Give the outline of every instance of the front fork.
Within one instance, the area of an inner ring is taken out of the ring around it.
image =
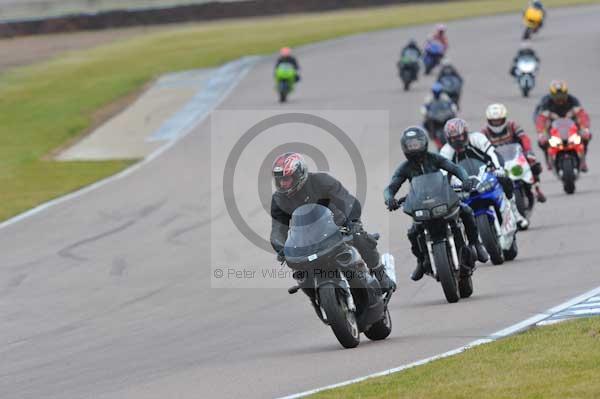
[[[446,240],[450,247],[453,264],[455,271],[459,271],[460,264],[456,245],[453,232],[450,224],[446,224],[447,233]],[[433,256],[433,249],[432,251],[433,242],[429,232],[425,227],[424,232],[427,251],[430,263],[433,274],[433,276],[437,278],[437,270]]]

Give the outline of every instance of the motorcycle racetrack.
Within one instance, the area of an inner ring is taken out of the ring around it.
[[[431,25],[351,36],[297,49],[303,79],[287,104],[280,106],[273,88],[273,58],[262,59],[220,105],[219,110],[388,110],[391,135],[383,125],[350,135],[364,153],[382,146],[390,151],[380,157],[369,155],[368,197],[362,214],[367,230],[382,232],[381,251],[394,254],[399,285],[390,305],[394,328],[389,339],[373,343],[364,338],[356,349],[342,350],[331,331],[318,320],[303,293],[289,296],[285,289],[259,289],[211,288],[211,252],[216,246],[242,262],[278,266],[273,255],[235,252],[245,244],[245,237],[230,229],[224,205],[213,200],[221,195],[223,184],[210,170],[215,158],[226,158],[214,141],[236,139],[236,131],[211,131],[211,120],[203,122],[168,151],[129,175],[0,229],[0,359],[0,398],[259,398],[283,396],[381,371],[454,349],[513,324],[600,285],[598,233],[600,226],[599,144],[592,140],[588,160],[590,171],[578,181],[575,195],[566,196],[558,179],[545,170],[542,183],[549,202],[535,206],[531,229],[518,235],[520,253],[516,260],[500,266],[483,265],[474,273],[474,296],[455,304],[446,303],[439,284],[427,277],[416,284],[407,278],[415,264],[405,233],[411,219],[400,212],[388,213],[381,194],[397,164],[403,160],[398,142],[403,128],[422,122],[419,108],[434,79],[422,76],[408,93],[403,92],[395,65],[401,48],[410,37],[425,38]],[[532,112],[551,79],[566,79],[570,90],[590,113],[593,129],[600,116],[600,83],[596,77],[599,65],[600,5],[549,10],[549,20],[531,43],[542,60],[536,86],[528,100],[521,97],[517,84],[508,74],[510,63],[518,48],[522,31],[519,15],[513,14],[448,23],[449,57],[465,79],[460,113],[476,130],[483,124],[486,105],[502,101],[534,140]],[[256,180],[236,180],[235,193],[256,193]],[[341,181],[354,181],[354,171],[334,167],[335,157],[329,160],[333,172]],[[303,138],[305,126],[290,123],[285,134]],[[263,233],[270,227],[269,215],[259,207],[252,214],[263,221]],[[317,147],[329,145],[326,139],[309,143]]]

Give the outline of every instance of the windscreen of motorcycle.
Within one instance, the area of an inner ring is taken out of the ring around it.
[[[482,171],[485,171],[486,166],[485,163],[478,159],[471,158],[467,158],[459,161],[459,166],[463,167],[466,171],[469,176],[473,176],[478,177],[483,174]]]
[[[294,211],[291,218],[288,235],[284,248],[284,253],[288,263],[303,263],[310,262],[322,257],[328,253],[343,242],[343,237],[338,226],[335,224],[333,214],[327,207],[317,204],[307,204],[301,206]]]
[[[560,118],[552,122],[551,128],[559,133],[561,138],[564,140],[568,139],[570,131],[576,126],[574,121],[570,119],[566,118]]]
[[[419,53],[416,49],[412,48],[407,48],[403,53],[401,59],[402,63],[413,63],[418,61],[419,59]]]
[[[431,103],[428,108],[427,113],[428,120],[429,119],[440,123],[444,123],[450,119],[455,118],[455,113],[450,102],[446,101],[438,100]]]
[[[447,205],[449,210],[458,204],[459,198],[450,185],[447,177],[441,172],[435,172],[414,177],[411,182],[411,188],[404,205],[404,213],[413,214],[418,210],[430,210],[441,205]]]
[[[524,57],[520,57],[517,61],[517,69],[522,73],[534,73],[537,67],[537,62],[535,58],[530,56],[522,56]]]
[[[496,147],[497,154],[501,156],[506,162],[516,162],[523,152],[521,145],[514,143],[506,144]]]
[[[452,75],[447,75],[440,78],[440,84],[442,85],[443,89],[446,93],[459,93],[461,90],[461,83],[460,79],[456,76]]]

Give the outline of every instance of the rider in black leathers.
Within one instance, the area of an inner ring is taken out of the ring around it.
[[[276,61],[274,69],[276,70],[280,64],[285,63],[292,65],[296,71],[296,81],[300,81],[300,66],[295,56],[293,56],[290,48],[285,47],[280,50],[280,55]]]
[[[353,236],[352,242],[369,268],[377,279],[384,291],[395,291],[395,284],[386,274],[380,260],[376,239],[372,238],[364,229],[360,219],[362,210],[360,202],[344,188],[338,180],[326,173],[319,172],[309,173],[303,156],[297,153],[285,153],[278,157],[273,166],[273,175],[277,191],[272,195],[271,210],[272,221],[271,242],[272,246],[278,254],[278,260],[283,261],[283,248],[286,240],[292,213],[300,206],[309,203],[316,203],[327,207],[333,212],[335,221],[337,225],[346,227]]]
[[[444,170],[462,180],[464,190],[469,193],[476,183],[470,179],[465,170],[442,156],[428,151],[428,135],[421,127],[410,127],[404,131],[401,140],[401,146],[407,160],[396,169],[390,183],[384,191],[385,204],[390,211],[398,208],[398,202],[394,197],[404,182],[411,181],[414,177],[424,174],[432,173]],[[477,251],[477,257],[480,262],[488,262],[489,256],[479,239],[479,233],[472,210],[468,205],[461,203],[460,216],[463,222],[469,243]],[[420,280],[424,275],[423,263],[426,255],[421,250],[418,243],[419,229],[413,224],[408,232],[408,237],[411,243],[411,249],[417,260],[417,266],[410,277],[415,281]]]

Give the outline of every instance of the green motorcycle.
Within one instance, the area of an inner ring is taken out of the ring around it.
[[[276,89],[279,94],[279,99],[281,103],[286,102],[288,96],[293,90],[297,80],[297,72],[293,65],[288,63],[282,63],[276,68],[275,75],[276,85]]]

